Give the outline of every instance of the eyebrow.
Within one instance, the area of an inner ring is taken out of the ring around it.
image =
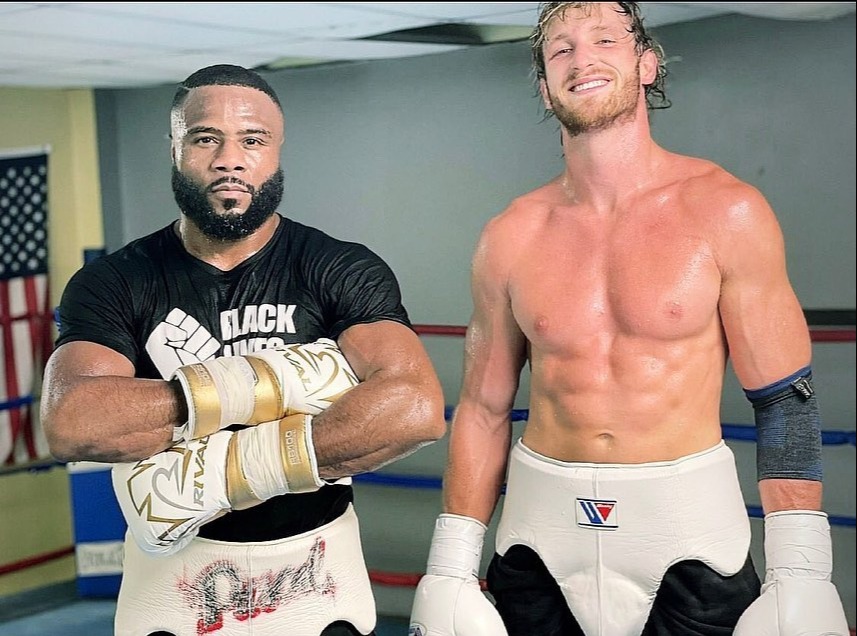
[[[218,134],[223,134],[223,131],[214,127],[206,126],[196,126],[187,130],[186,135],[190,135],[203,133]],[[238,135],[262,135],[270,137],[272,134],[269,130],[262,128],[250,128],[238,131]]]
[[[613,33],[617,30],[620,29],[627,32],[627,30],[618,25],[602,25],[594,25],[590,27],[589,32]],[[562,32],[546,41],[551,42],[559,40],[569,40],[573,39],[566,33]]]

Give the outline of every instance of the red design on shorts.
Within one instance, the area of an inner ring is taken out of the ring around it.
[[[185,600],[197,613],[197,634],[201,636],[223,629],[225,617],[231,614],[235,620],[246,621],[263,613],[270,613],[298,599],[314,595],[329,596],[336,595],[335,582],[330,574],[321,572],[324,563],[325,543],[323,539],[317,538],[302,564],[277,571],[269,570],[258,576],[250,577],[235,564],[227,560],[219,560],[208,565],[190,580],[178,580],[177,586]]]

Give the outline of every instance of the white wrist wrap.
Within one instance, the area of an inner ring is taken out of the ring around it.
[[[288,492],[288,486],[280,458],[279,427],[278,422],[271,422],[249,429],[244,429],[237,434],[237,451],[241,458],[244,475],[248,486],[257,499],[264,501],[272,497]]]
[[[202,363],[192,364],[179,368],[173,376],[180,384],[188,402],[188,420],[184,434],[187,439],[196,439],[213,433],[234,423],[248,422],[253,416],[258,397],[255,391],[259,380],[249,358],[238,356],[237,357],[219,358]],[[271,419],[276,419],[277,414],[272,412]]]
[[[464,579],[471,578],[478,578],[486,526],[477,520],[469,517],[443,513],[437,518],[429,554],[426,573],[432,575],[447,576]]]
[[[252,428],[247,428],[237,432],[232,441],[227,461],[227,479],[229,496],[233,509],[242,509],[275,496],[290,493],[312,492],[326,484],[318,475],[317,461],[312,443],[311,426],[312,417],[307,415],[294,415],[278,421],[264,423]]]
[[[817,511],[782,511],[765,515],[765,537],[764,548],[766,560],[766,581],[794,577],[830,581],[832,572],[832,545],[828,519],[825,513]]]

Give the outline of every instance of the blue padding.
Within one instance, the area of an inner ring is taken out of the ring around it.
[[[79,576],[76,581],[76,585],[78,592],[81,597],[96,598],[117,598],[121,582],[121,575],[106,575],[104,576]]]
[[[398,486],[417,489],[442,489],[442,478],[411,475],[400,475],[380,473],[366,473],[353,476],[354,483],[363,483],[375,485],[394,486]]]
[[[110,469],[69,474],[70,482],[75,543],[98,541],[123,541],[127,526],[113,491]]]

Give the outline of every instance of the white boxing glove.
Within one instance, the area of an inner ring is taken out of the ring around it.
[[[152,555],[168,555],[177,552],[195,536],[202,525],[228,511],[248,508],[281,494],[315,491],[326,483],[319,478],[311,434],[311,415],[296,415],[235,432],[222,431],[200,439],[178,444],[145,460],[115,464],[112,469],[114,491],[130,532],[140,549]]]
[[[410,620],[409,636],[507,636],[507,630],[493,605],[480,589],[478,575],[486,526],[474,518],[442,513],[437,519],[430,549],[426,573],[420,580],[415,593]]]
[[[765,547],[766,573],[760,596],[745,610],[734,631],[734,636],[849,636],[849,630],[842,603],[835,587],[831,582],[832,566],[832,546],[827,514],[815,511],[782,511],[765,515]]]
[[[292,344],[280,349],[264,349],[244,356],[220,357],[179,367],[171,378],[179,381],[188,406],[188,423],[175,429],[174,441],[197,439],[214,433],[233,424],[252,425],[275,420],[294,414],[317,415],[344,393],[358,384],[358,379],[335,342],[330,339],[324,338],[308,344]]]

